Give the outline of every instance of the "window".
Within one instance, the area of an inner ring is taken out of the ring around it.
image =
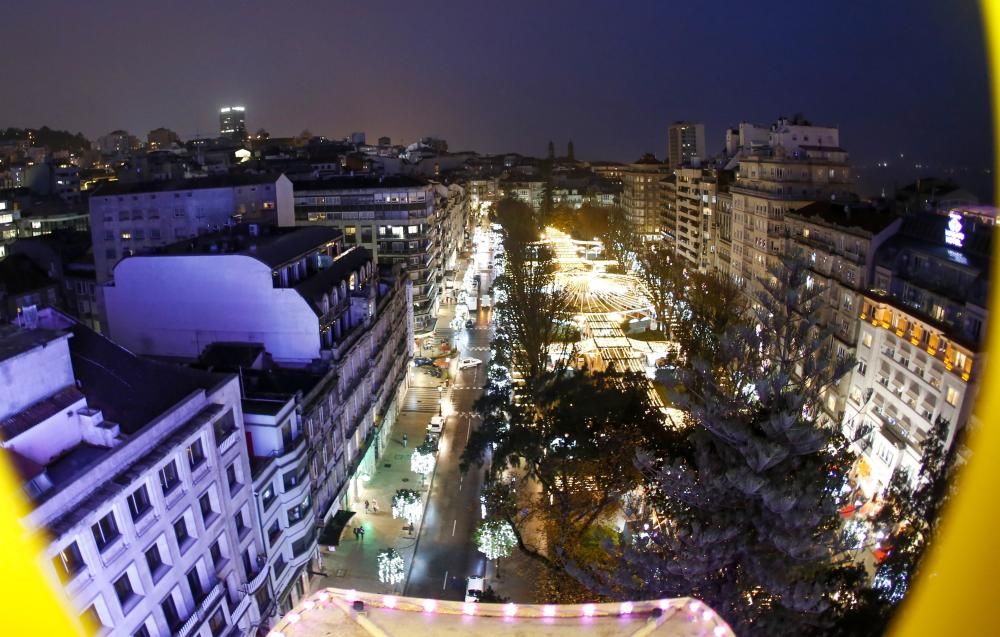
[[[859,374],[863,376],[866,375],[867,367],[866,363],[863,361],[858,361],[857,370]]]
[[[199,499],[199,504],[204,524],[205,524],[206,528],[209,526],[210,522],[216,514],[213,509],[209,493],[204,493]]]
[[[959,392],[953,387],[948,387],[946,391],[946,395],[945,399],[948,404],[952,406],[956,406],[959,399]]]
[[[142,485],[127,497],[128,504],[132,519],[135,522],[142,518],[152,507],[146,486]]]
[[[96,543],[99,550],[103,552],[107,547],[111,543],[120,536],[120,533],[115,519],[114,512],[112,510],[92,526],[92,532]]]
[[[161,238],[161,230],[158,228],[154,228],[150,229],[150,239],[155,240],[160,240]]]
[[[202,442],[203,441],[199,438],[192,443],[192,444],[186,449],[190,467],[194,469],[199,466],[204,462],[205,458]]]
[[[218,567],[224,558],[220,544],[218,540],[211,545],[210,549],[210,553],[212,560],[214,566]]]
[[[862,344],[866,347],[871,348],[873,340],[872,334],[868,333],[864,333],[862,337]]]
[[[139,628],[133,635],[133,637],[152,637],[148,629],[144,623]]]
[[[197,565],[187,572],[186,578],[190,588],[192,596],[196,602],[200,602],[205,597],[205,593],[198,570]]]
[[[183,516],[173,523],[174,533],[179,547],[185,547],[189,542],[193,541],[188,531],[186,519]]]
[[[172,631],[176,631],[183,623],[178,613],[175,601],[172,594],[166,597],[161,603],[161,609],[162,609],[168,626]]]
[[[158,581],[167,570],[167,566],[162,560],[158,544],[154,543],[150,548],[146,550],[145,555],[146,562],[152,578],[154,582]]]
[[[248,529],[245,519],[243,510],[240,510],[235,517],[236,530],[241,537]]]
[[[124,610],[127,603],[136,596],[128,573],[127,572],[115,581],[113,586],[117,597]]]
[[[261,494],[262,505],[266,511],[274,501],[276,496],[274,490],[273,485],[269,484],[265,490]]]
[[[272,524],[267,533],[269,542],[272,547],[274,546],[277,540],[281,536],[281,531],[278,520],[275,520]]]
[[[90,605],[84,612],[80,614],[79,618],[81,622],[88,630],[88,632],[97,632],[103,625],[94,605]]]
[[[226,472],[227,478],[227,482],[231,492],[236,490],[239,485],[237,472],[236,469],[236,464],[232,462],[227,468]]]
[[[53,564],[62,582],[68,582],[76,574],[85,567],[85,564],[76,541],[69,544],[59,553],[53,558]]]
[[[171,492],[180,482],[175,462],[172,460],[166,465],[159,470],[159,477],[162,491],[165,496]]]
[[[209,621],[209,627],[213,636],[218,636],[222,634],[227,627],[221,607],[216,610],[216,611],[211,617]]]

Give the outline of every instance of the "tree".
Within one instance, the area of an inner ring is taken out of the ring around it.
[[[473,539],[477,546],[478,550],[484,554],[488,560],[496,560],[497,575],[499,579],[499,560],[510,556],[517,542],[512,525],[504,519],[486,519],[479,524],[473,535]]]
[[[652,303],[656,320],[652,328],[657,330],[657,322],[665,334],[670,332],[673,326],[674,310],[680,288],[684,285],[685,271],[681,263],[677,262],[667,248],[651,246],[640,251],[637,261],[637,274],[644,286],[646,294]]]
[[[391,510],[393,519],[401,518],[407,521],[412,528],[421,517],[423,512],[423,504],[420,496],[418,492],[411,489],[399,489],[393,497]]]
[[[673,339],[677,342],[680,355],[692,361],[699,361],[713,367],[725,363],[727,353],[723,351],[721,341],[723,337],[746,319],[749,305],[746,295],[730,278],[716,274],[689,272],[678,294],[677,305],[674,317]]]
[[[380,582],[391,587],[403,581],[404,572],[404,560],[394,548],[387,548],[379,551],[377,555],[378,573],[378,577]]]
[[[414,450],[411,456],[411,471],[421,475],[422,481],[432,472],[436,463],[436,459],[433,448],[428,445],[424,444]]]
[[[800,634],[826,631],[845,610],[858,602],[859,571],[840,544],[839,499],[851,459],[837,427],[824,425],[817,417],[820,392],[847,372],[852,361],[831,356],[825,331],[817,323],[824,290],[810,285],[807,265],[797,257],[782,258],[756,297],[756,305],[718,339],[718,360],[689,359],[663,375],[672,402],[685,413],[685,421],[675,437],[659,451],[641,454],[639,464],[649,478],[647,497],[653,509],[649,534],[642,534],[615,555],[620,561],[610,578],[584,571],[581,577],[622,598],[692,595],[714,607],[741,634]]]
[[[616,207],[610,210],[608,214],[608,232],[605,238],[604,244],[609,253],[617,262],[623,272],[630,273],[635,269],[637,255],[636,246],[641,245],[641,241],[633,232],[624,211],[620,208]]]
[[[510,598],[499,594],[489,585],[487,585],[480,598],[480,603],[490,603],[505,604],[510,602]]]

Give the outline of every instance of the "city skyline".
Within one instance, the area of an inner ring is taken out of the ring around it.
[[[22,87],[0,105],[0,120],[7,126],[65,128],[95,138],[120,127],[138,136],[163,125],[185,138],[216,133],[218,108],[231,103],[246,105],[249,132],[264,128],[276,136],[294,136],[305,130],[336,139],[357,130],[406,142],[430,135],[448,139],[452,149],[543,155],[550,138],[561,153],[572,139],[581,158],[632,161],[646,151],[665,156],[669,123],[686,119],[704,123],[709,154],[722,148],[724,129],[743,120],[760,123],[800,112],[815,123],[840,127],[853,162],[861,169],[886,160],[908,169],[895,181],[926,174],[949,174],[989,198],[990,129],[979,18],[974,3],[893,3],[867,8],[865,19],[817,7],[777,6],[782,28],[773,32],[771,12],[733,8],[721,19],[708,8],[635,3],[610,14],[594,5],[552,3],[532,9],[533,21],[523,20],[527,6],[504,13],[477,7],[250,6],[226,2],[182,12],[110,1],[84,7],[47,2],[11,8],[12,48],[23,48],[41,38],[50,40],[26,65],[0,64],[7,78]],[[255,31],[259,24],[294,24],[292,42]],[[112,11],[133,27],[124,31],[101,19]],[[66,71],[56,82],[36,70],[61,67]],[[53,25],[43,19],[57,4],[64,19]],[[904,9],[908,19],[905,31],[896,22]]]

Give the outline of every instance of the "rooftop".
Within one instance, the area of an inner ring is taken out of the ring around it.
[[[43,270],[36,265],[26,255],[14,253],[0,262],[0,290],[5,291],[7,295],[17,295],[31,292],[57,284],[49,278]]]
[[[293,227],[278,227],[266,225],[255,226],[257,234],[252,234],[250,225],[241,224],[236,226],[186,239],[155,249],[151,254],[166,255],[226,255],[237,254],[252,257],[274,268],[298,259],[316,249],[335,241],[341,237],[342,231],[336,228],[321,226]]]
[[[790,217],[797,217],[811,221],[819,221],[829,225],[834,225],[846,230],[853,229],[872,234],[878,234],[890,226],[899,217],[891,212],[880,210],[869,205],[826,201],[818,201],[786,214]]]
[[[17,356],[38,347],[43,347],[49,343],[65,336],[65,333],[59,331],[43,329],[29,330],[23,329],[13,325],[6,325],[0,324],[0,362]]]
[[[303,181],[299,180],[295,182],[295,194],[300,194],[306,191],[327,191],[378,188],[384,189],[395,188],[414,188],[427,186],[427,182],[418,178],[404,175],[396,175],[381,177],[370,175],[353,175],[351,176],[333,176],[327,179]]]
[[[97,187],[92,197],[114,196],[132,194],[179,191],[246,186],[258,184],[274,184],[281,175],[276,174],[264,175],[234,174],[225,174],[196,178],[173,180],[138,182],[131,183],[118,181],[114,182],[104,182]]]
[[[361,246],[357,246],[349,249],[334,259],[331,265],[293,286],[311,305],[318,315],[322,315],[317,299],[341,281],[349,278],[350,274],[371,261],[371,255],[367,249]]]
[[[564,605],[500,604],[470,603],[393,596],[327,588],[313,594],[280,620],[270,634],[286,637],[316,637],[333,634],[344,637],[395,636],[419,637],[475,634],[481,637],[497,635],[543,637],[594,635],[609,637],[632,635],[691,637],[730,637],[733,631],[711,608],[698,600],[683,598],[636,602]]]

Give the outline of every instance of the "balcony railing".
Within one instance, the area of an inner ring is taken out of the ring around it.
[[[228,450],[234,446],[239,439],[241,433],[239,429],[235,429],[225,437],[219,445],[219,451],[220,455],[225,454]]]
[[[185,637],[191,633],[198,625],[208,617],[209,612],[221,596],[223,591],[223,582],[218,582],[196,608],[194,612],[182,626],[177,633],[178,637]]]

